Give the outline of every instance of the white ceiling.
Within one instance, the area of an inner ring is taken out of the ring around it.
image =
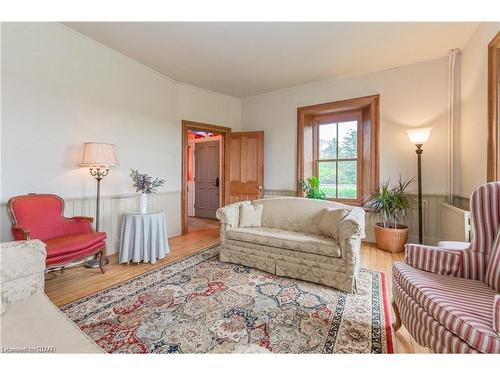
[[[334,22],[328,23],[183,23],[149,22],[73,22],[66,25],[176,80],[221,93],[240,97],[244,97],[318,81],[376,71],[443,56],[452,48],[463,48],[478,23],[387,23]]]

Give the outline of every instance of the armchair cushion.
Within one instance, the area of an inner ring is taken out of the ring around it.
[[[54,256],[46,259],[46,267],[53,267],[63,265],[71,262],[75,262],[82,259],[94,254],[98,251],[103,249],[105,246],[105,242],[99,242],[87,248],[70,253]]]
[[[423,309],[439,323],[478,351],[490,353],[500,353],[500,338],[493,328],[493,308],[496,292],[480,281],[442,275],[423,271],[397,261],[393,267],[393,276],[396,283]],[[438,334],[433,331],[433,335]]]
[[[495,290],[500,291],[500,231],[499,231],[492,246],[488,262],[488,266],[486,271],[485,280],[488,285]]]
[[[413,244],[407,244],[405,247],[405,260],[407,264],[418,269],[442,275],[459,276],[462,264],[462,255],[460,251],[451,250],[437,247]]]
[[[47,258],[56,257],[86,249],[98,243],[103,242],[106,238],[106,233],[100,232],[91,232],[93,233],[76,234],[57,237],[45,241],[47,253]]]

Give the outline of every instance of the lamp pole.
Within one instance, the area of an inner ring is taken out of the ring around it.
[[[410,142],[416,146],[417,162],[418,184],[418,218],[419,244],[423,244],[423,216],[422,185],[421,160],[421,155],[423,152],[422,146],[429,138],[432,127],[426,127],[424,128],[419,128],[411,129],[407,131]]]
[[[415,151],[417,155],[417,163],[418,185],[418,212],[419,240],[419,244],[423,243],[423,228],[422,199],[422,186],[421,163],[421,156],[423,152],[422,144],[416,144],[416,149]]]
[[[109,167],[104,167],[106,168],[102,171],[100,167],[96,167],[95,169],[91,167],[89,170],[91,175],[92,176],[96,179],[97,183],[96,200],[96,226],[95,224],[96,231],[99,231],[99,227],[100,207],[100,183],[103,178],[109,174]]]

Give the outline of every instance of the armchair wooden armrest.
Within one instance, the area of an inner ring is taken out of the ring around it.
[[[67,218],[69,220],[81,221],[93,223],[94,219],[93,217],[79,216],[73,216],[75,217]]]
[[[23,240],[31,240],[30,233],[29,229],[18,225],[13,225],[11,229],[14,240],[18,241]]]

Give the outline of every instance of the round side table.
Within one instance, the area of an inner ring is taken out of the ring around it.
[[[164,258],[169,252],[169,247],[167,237],[167,232],[164,212],[154,212],[145,214],[137,213],[126,213],[123,217],[121,229],[121,235],[119,259],[119,263],[140,262],[148,262],[154,264],[156,260]]]

